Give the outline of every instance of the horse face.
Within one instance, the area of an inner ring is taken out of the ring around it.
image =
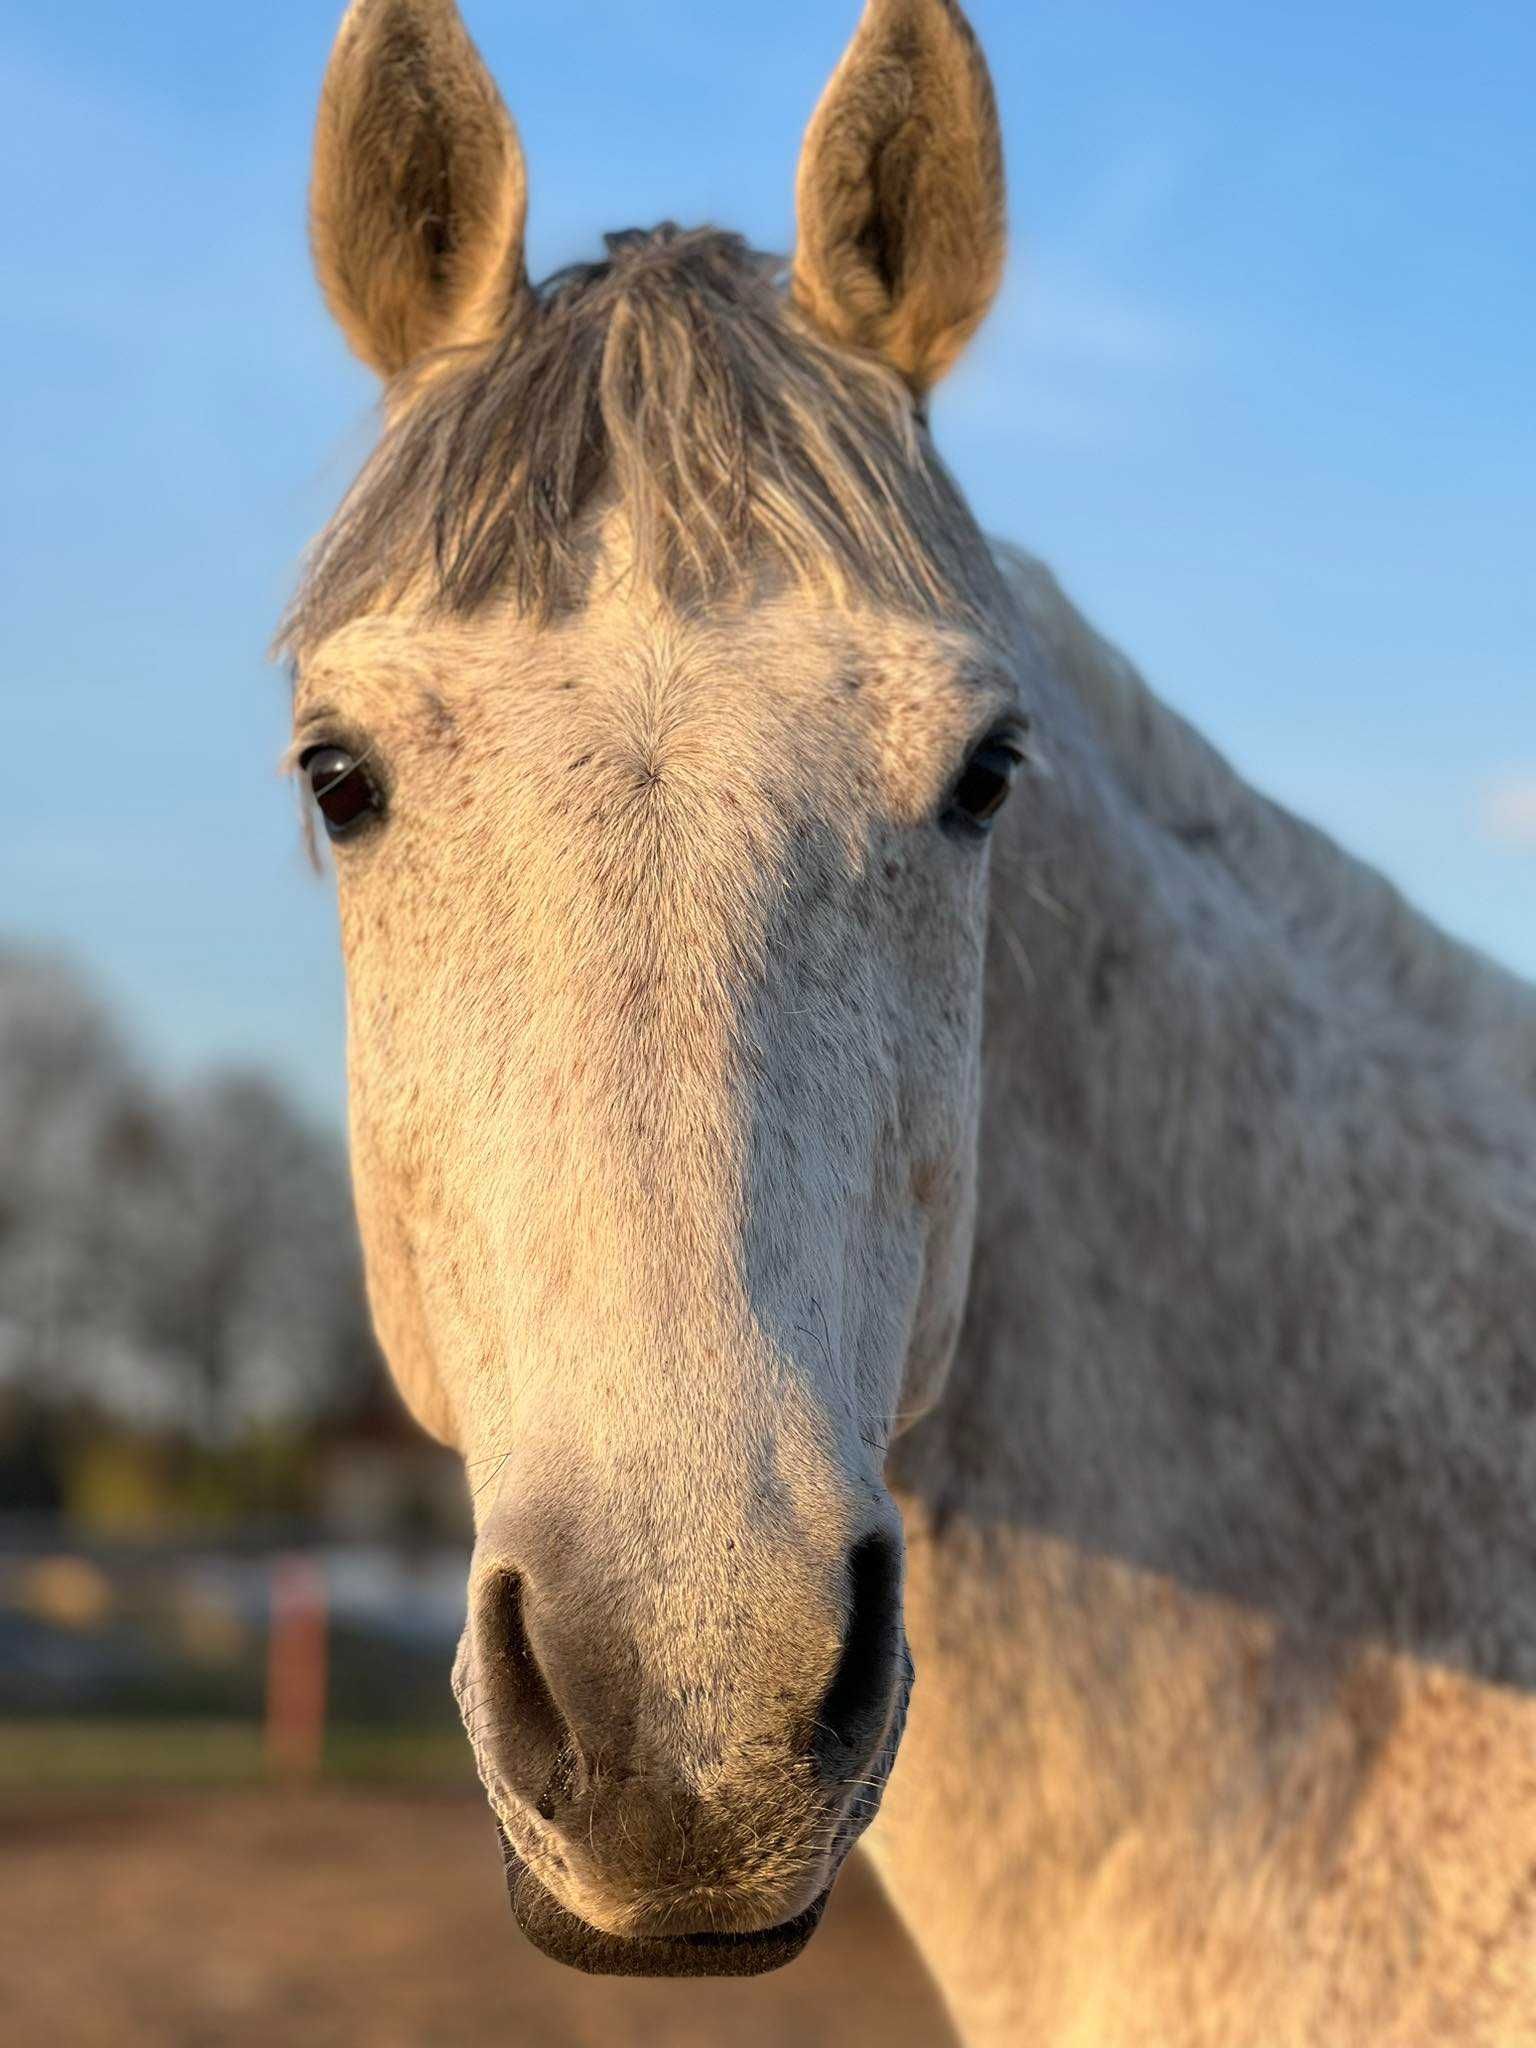
[[[892,1427],[932,1399],[958,1332],[970,1243],[986,861],[982,827],[954,804],[993,796],[1013,729],[1008,690],[963,637],[822,616],[784,597],[725,624],[676,625],[616,599],[552,631],[487,620],[455,633],[398,617],[353,626],[307,665],[298,702],[298,743],[329,806],[346,790],[336,854],[347,965],[354,1172],[377,1327],[412,1407],[467,1460],[479,1534],[459,1686],[501,1824],[539,1882],[588,1925],[629,1936],[775,1927],[819,1899],[883,1772],[903,1699],[899,1528],[880,1476]]]
[[[514,133],[449,6],[360,0],[344,26],[322,110],[315,235],[326,287],[354,342],[396,381],[391,434],[327,545],[352,615],[300,622],[295,754],[335,843],[348,978],[353,1165],[376,1322],[393,1370],[419,1419],[465,1456],[478,1530],[457,1687],[528,1931],[552,1952],[599,1970],[741,1972],[786,1959],[809,1934],[841,1859],[876,1806],[905,1712],[901,1529],[881,1475],[892,1431],[934,1399],[960,1326],[972,1221],[987,832],[1023,754],[984,548],[928,451],[914,408],[990,295],[999,215],[982,134],[973,205],[945,185],[977,248],[967,289],[947,213],[932,249],[908,178],[869,200],[907,252],[875,318],[863,227],[834,212],[850,153],[889,154],[868,128],[893,63],[912,65],[923,134],[991,110],[978,58],[951,6],[875,7],[813,129],[802,185],[802,261],[788,306],[726,237],[624,237],[612,263],[541,299],[521,271],[522,167]]]

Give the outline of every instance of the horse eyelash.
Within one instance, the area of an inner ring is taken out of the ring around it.
[[[300,830],[305,860],[312,873],[320,877],[325,871],[316,824],[316,811],[307,790],[295,780],[295,790],[300,810]],[[285,780],[299,775],[303,756],[319,747],[339,743],[317,731],[294,738],[284,750],[279,759],[279,777]],[[377,752],[376,743],[370,743],[355,758],[355,767],[364,767]]]

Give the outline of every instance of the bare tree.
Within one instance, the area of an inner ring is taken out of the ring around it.
[[[224,1076],[170,1101],[132,1066],[101,1007],[73,975],[55,963],[0,952],[0,1375],[41,1404],[91,1403],[139,1426],[179,1427],[208,1441],[228,1441],[263,1423],[306,1424],[360,1400],[374,1368],[340,1144],[308,1126],[271,1081],[259,1075]]]

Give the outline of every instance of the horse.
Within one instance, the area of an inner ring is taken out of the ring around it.
[[[1536,991],[1430,925],[1383,880],[1248,786],[1084,622],[1043,566],[981,533],[932,445],[927,402],[992,302],[1006,251],[1002,145],[985,59],[955,0],[871,0],[806,134],[789,266],[716,229],[616,233],[601,258],[534,285],[523,257],[528,185],[517,132],[451,0],[354,0],[324,81],[311,200],[318,279],[346,337],[386,385],[379,444],[311,556],[282,634],[294,668],[294,764],[334,845],[348,994],[350,1137],[371,1307],[387,1361],[414,1416],[463,1459],[476,1525],[455,1686],[523,1929],[547,1953],[597,1973],[751,1975],[800,1953],[845,1860],[862,1841],[969,2046],[1536,2043]]]

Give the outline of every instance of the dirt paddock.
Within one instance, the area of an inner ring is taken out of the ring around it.
[[[336,1793],[288,1797],[220,1792],[7,1810],[0,1818],[0,2028],[6,2048],[417,2048],[878,2048],[948,2048],[952,2040],[927,1982],[862,1868],[847,1872],[819,1937],[789,1970],[751,1983],[637,1984],[585,1979],[539,1958],[514,1931],[488,1818],[477,1800]]]

